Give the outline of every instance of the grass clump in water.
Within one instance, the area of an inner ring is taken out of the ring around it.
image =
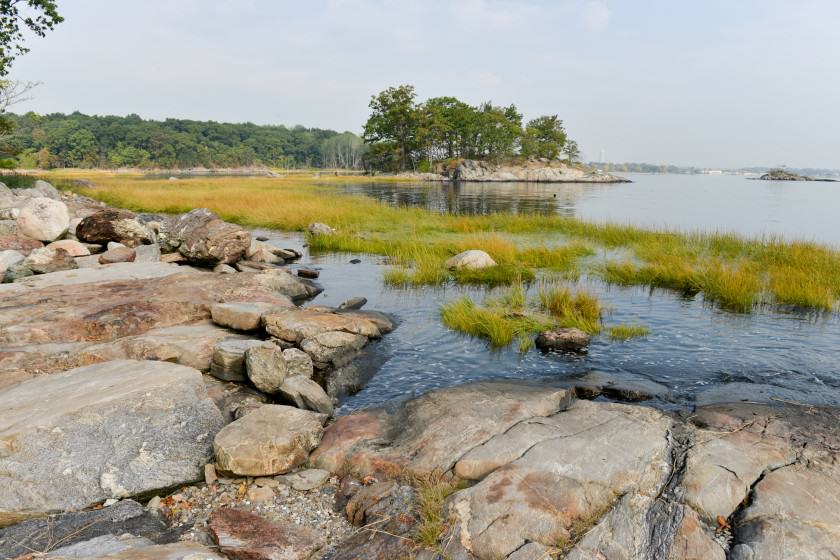
[[[540,290],[538,300],[529,306],[526,290],[522,284],[516,284],[497,297],[487,298],[482,306],[477,305],[473,300],[465,296],[444,304],[441,309],[441,317],[444,324],[453,330],[488,341],[492,348],[506,347],[518,340],[519,352],[526,352],[534,346],[533,336],[540,332],[560,327],[575,327],[593,335],[601,331],[601,307],[596,297],[582,291],[574,294],[566,287],[549,287]]]
[[[608,332],[610,339],[616,341],[626,341],[635,338],[645,337],[649,335],[650,329],[644,325],[626,324],[621,324],[619,325],[614,325],[609,327]]]
[[[529,337],[534,333],[551,327],[551,321],[534,317],[523,312],[512,312],[496,306],[488,307],[477,306],[469,297],[464,296],[443,305],[441,309],[441,317],[444,325],[456,331],[472,336],[487,340],[493,348],[500,348],[510,345],[514,340]],[[520,348],[524,347],[520,341]]]
[[[540,307],[551,315],[556,321],[558,327],[571,327],[578,328],[590,334],[597,334],[601,329],[601,315],[602,311],[600,303],[596,297],[585,291],[579,291],[573,294],[567,286],[544,286],[539,292],[539,299]]]

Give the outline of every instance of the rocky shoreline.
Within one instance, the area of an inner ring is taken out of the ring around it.
[[[579,164],[570,164],[560,161],[553,161],[544,159],[533,159],[514,164],[498,163],[476,160],[461,160],[454,166],[439,173],[416,173],[402,174],[399,176],[422,181],[487,182],[526,182],[549,183],[630,183],[629,179],[607,173]]]
[[[337,399],[361,385],[355,365],[369,345],[395,328],[395,319],[364,308],[364,297],[330,308],[307,303],[322,290],[310,271],[288,267],[301,255],[251,238],[251,233],[200,208],[179,216],[138,214],[112,208],[39,182],[31,189],[0,189],[0,374],[0,528],[0,558],[202,559],[509,559],[588,558],[750,559],[827,558],[840,555],[838,408],[777,401],[762,403],[731,393],[728,399],[706,399],[689,412],[667,412],[633,402],[666,397],[667,389],[654,383],[593,373],[570,384],[515,381],[481,382],[433,391],[392,408],[364,410],[333,419]],[[329,226],[313,223],[309,235],[331,235]]]

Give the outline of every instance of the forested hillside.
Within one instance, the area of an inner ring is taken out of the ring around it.
[[[301,167],[360,167],[363,146],[360,138],[353,134],[313,128],[257,125],[249,123],[235,124],[175,119],[160,121],[142,119],[138,116],[89,116],[77,112],[69,115],[61,114],[38,115],[32,112],[22,115],[6,114],[14,127],[10,136],[5,139],[6,149],[20,167],[61,168],[104,168],[137,167],[149,168],[232,167],[259,165],[288,168]]]

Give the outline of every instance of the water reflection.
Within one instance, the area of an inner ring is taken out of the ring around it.
[[[751,237],[772,235],[831,244],[840,244],[840,222],[836,215],[840,202],[840,183],[756,181],[739,176],[682,175],[631,175],[633,183],[611,184],[469,183],[375,183],[334,186],[346,192],[368,196],[393,205],[419,207],[435,212],[466,215],[495,213],[556,214],[599,222],[610,222],[647,227],[660,227],[689,231],[701,230],[739,233]]]

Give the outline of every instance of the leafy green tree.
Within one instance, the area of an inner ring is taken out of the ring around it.
[[[522,140],[522,154],[526,156],[551,159],[556,158],[565,145],[567,138],[562,122],[556,115],[538,117],[527,123]]]
[[[28,30],[39,36],[43,37],[58,24],[63,21],[63,17],[58,14],[56,2],[52,0],[0,0],[0,76],[7,76],[11,65],[17,56],[27,53],[30,49],[25,47],[23,31]]]
[[[566,158],[569,163],[575,163],[580,161],[581,152],[578,145],[576,141],[567,139],[563,147],[562,151]]]
[[[375,154],[382,163],[394,166],[399,170],[407,170],[418,147],[417,136],[421,115],[414,103],[416,96],[413,86],[403,85],[396,87],[392,87],[372,97],[369,105],[371,114],[364,128],[363,138],[366,143],[380,145]],[[388,152],[392,152],[388,157],[384,157]]]

